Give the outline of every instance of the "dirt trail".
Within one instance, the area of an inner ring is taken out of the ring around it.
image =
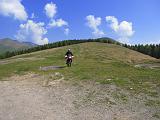
[[[157,69],[155,68],[159,69],[160,67],[160,63],[153,63],[155,64],[151,63],[153,64],[139,64],[135,65],[135,67],[140,68],[144,68]]]
[[[38,75],[30,73],[23,76],[14,76],[10,78],[6,79],[7,81],[0,81],[0,120],[152,120],[159,120],[156,118],[152,117],[153,110],[144,106],[140,101],[136,101],[133,99],[127,103],[119,102],[113,99],[112,95],[110,94],[116,91],[121,91],[113,85],[102,85],[93,82],[87,83],[72,84],[61,79],[58,75],[63,76],[57,73],[56,73],[51,77],[56,76],[57,80],[52,81],[47,79],[43,76]]]
[[[40,57],[42,58],[33,57],[29,57],[27,58],[22,58],[12,59],[4,60],[0,60],[0,65],[3,64],[8,64],[16,62],[27,61],[31,61],[44,60],[45,58]]]

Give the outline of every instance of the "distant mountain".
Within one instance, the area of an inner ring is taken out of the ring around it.
[[[0,54],[1,54],[7,51],[11,51],[15,50],[22,49],[30,48],[36,46],[36,44],[28,42],[20,42],[16,40],[13,40],[9,38],[3,38],[5,39],[0,39]]]
[[[116,40],[113,39],[108,37],[102,37],[100,38],[96,38],[99,40],[108,40],[121,44],[121,43]]]

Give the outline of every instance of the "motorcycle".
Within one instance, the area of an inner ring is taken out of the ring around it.
[[[71,67],[72,61],[72,60],[74,56],[70,56],[72,55],[68,56],[65,56],[66,60],[66,63],[68,67]]]

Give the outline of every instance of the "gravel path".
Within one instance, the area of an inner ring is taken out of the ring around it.
[[[153,112],[156,111],[144,106],[141,101],[137,101],[133,99],[127,103],[123,103],[123,101],[119,101],[114,100],[110,93],[121,91],[113,85],[109,86],[101,85],[92,82],[88,83],[72,84],[67,82],[62,79],[58,79],[53,81],[46,81],[44,77],[30,73],[23,76],[14,76],[10,78],[6,79],[8,81],[0,81],[0,120],[158,120],[158,118],[152,117]],[[54,75],[58,75],[57,73]]]

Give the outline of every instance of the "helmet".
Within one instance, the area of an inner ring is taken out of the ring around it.
[[[68,51],[71,51],[71,49],[68,49]]]

